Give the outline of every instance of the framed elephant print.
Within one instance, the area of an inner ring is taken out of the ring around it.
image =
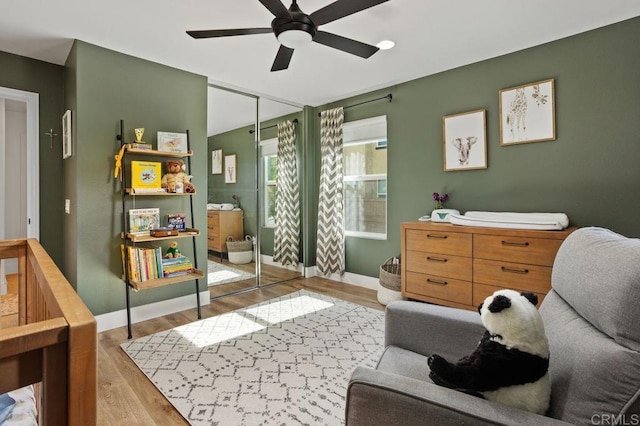
[[[450,171],[487,169],[486,115],[486,109],[472,111],[444,116],[442,120],[443,128],[443,144],[444,166],[444,171]]]

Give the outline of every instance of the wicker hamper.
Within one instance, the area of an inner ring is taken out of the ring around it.
[[[394,300],[402,300],[403,298],[401,294],[401,276],[400,259],[395,257],[390,257],[380,266],[378,290],[377,295],[378,302],[385,305]]]
[[[253,257],[253,247],[252,237],[249,235],[247,235],[244,240],[238,240],[234,241],[231,236],[228,236],[226,243],[229,261],[230,263],[241,264],[248,263],[252,261]]]

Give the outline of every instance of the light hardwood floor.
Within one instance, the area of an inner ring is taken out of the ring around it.
[[[127,340],[126,326],[99,333],[98,356],[98,425],[184,425],[188,424],[123,351],[119,345]],[[309,290],[373,308],[383,310],[384,306],[377,302],[376,291],[315,277],[313,278],[299,278],[245,293],[213,300],[209,305],[202,307],[202,318],[214,316],[303,289]],[[195,308],[190,310],[134,324],[133,329],[133,338],[155,333],[194,321],[197,317]]]

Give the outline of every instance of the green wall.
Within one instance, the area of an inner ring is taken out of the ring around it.
[[[256,235],[257,218],[256,175],[255,171],[256,159],[255,135],[249,131],[254,129],[254,126],[248,126],[208,137],[208,158],[212,157],[210,152],[215,149],[223,149],[223,155],[236,154],[238,171],[237,184],[224,183],[224,175],[211,175],[211,164],[208,170],[208,199],[210,203],[230,203],[234,194],[239,196],[244,215],[244,235]],[[277,128],[271,127],[282,121],[297,119],[296,132],[296,140],[298,163],[298,175],[301,182],[304,171],[303,152],[305,129],[303,117],[303,112],[301,112],[262,122],[260,128],[269,128],[261,131],[261,139],[265,140],[277,137]],[[260,253],[273,256],[274,238],[274,229],[261,227],[261,242]],[[300,257],[305,249],[301,248]],[[304,199],[303,194],[300,199]]]
[[[62,182],[62,159],[61,136],[56,137],[52,149],[49,137],[43,134],[51,129],[60,135],[63,111],[64,88],[63,73],[65,67],[3,52],[0,52],[0,86],[39,94],[39,134],[40,188],[39,199],[41,212],[40,217],[40,242],[58,266],[62,266],[63,256],[63,232],[61,227],[63,212],[62,195],[63,191]]]
[[[378,277],[379,266],[386,258],[400,253],[400,222],[414,220],[433,209],[432,192],[446,192],[451,196],[446,206],[463,212],[471,210],[532,212],[566,212],[574,226],[603,226],[628,236],[640,237],[640,166],[640,27],[640,17],[624,22],[511,54],[412,81],[386,89],[322,106],[317,110],[348,105],[392,93],[393,103],[381,101],[349,109],[345,113],[345,122],[386,114],[388,126],[388,241],[346,238],[346,268],[348,272]],[[555,78],[557,140],[502,147],[499,143],[498,90],[548,78]],[[487,109],[488,168],[484,170],[443,172],[442,116],[476,109]],[[319,136],[315,136],[313,158],[319,171]],[[318,114],[313,114],[315,126],[319,126]]]
[[[95,316],[125,308],[125,288],[121,279],[120,235],[123,210],[118,182],[113,178],[114,156],[120,147],[116,138],[120,120],[124,120],[125,141],[134,141],[133,128],[145,127],[144,140],[156,144],[156,131],[179,132],[190,132],[191,149],[195,152],[190,162],[194,186],[201,189],[193,198],[195,226],[203,232],[197,240],[197,256],[201,266],[206,263],[206,202],[207,142],[206,138],[207,82],[205,77],[143,60],[76,40],[66,65],[68,79],[66,101],[74,114],[74,156],[65,161],[65,198],[71,198],[71,213],[65,222],[65,266],[70,269],[65,272],[77,287],[77,291]],[[194,293],[194,283],[189,282],[138,292],[132,292],[132,306],[144,304]],[[135,207],[130,197],[125,209],[151,207],[159,207],[162,216],[174,212],[189,212],[189,197],[140,197],[135,198]],[[180,239],[180,249],[188,256],[194,256],[190,239]],[[200,280],[200,290],[206,290],[206,280]]]

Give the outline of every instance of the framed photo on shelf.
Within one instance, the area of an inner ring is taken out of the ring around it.
[[[443,126],[443,145],[444,167],[444,171],[450,171],[487,169],[486,115],[486,109],[472,111],[451,115],[444,116],[442,120]]]
[[[222,149],[215,149],[217,150],[212,150],[212,166],[211,170],[213,175],[222,174]]]
[[[555,121],[555,106],[554,79],[549,79],[500,90],[499,95],[500,125],[500,142],[501,146],[525,143],[556,140]]]
[[[187,135],[186,133],[157,132],[157,150],[167,152],[177,152],[186,153],[188,152]]]
[[[66,159],[72,156],[72,131],[71,110],[67,110],[64,114],[62,120],[62,158]]]
[[[225,183],[237,183],[237,154],[232,154],[230,155],[225,155],[224,159],[224,163]]]

